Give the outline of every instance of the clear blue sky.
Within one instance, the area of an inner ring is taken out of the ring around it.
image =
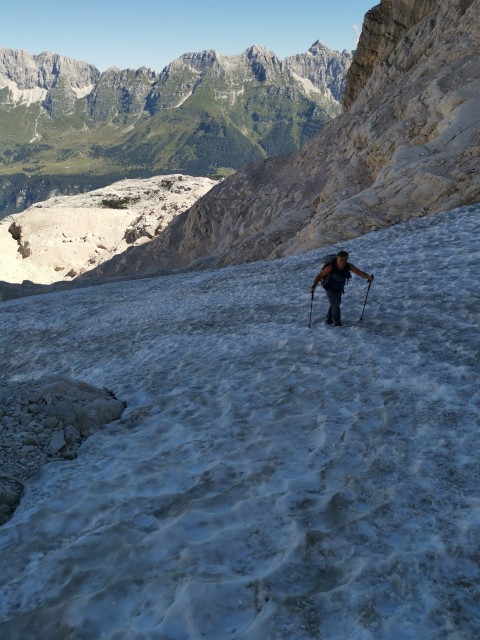
[[[115,0],[83,0],[78,3],[56,0],[41,2],[37,0],[4,0],[0,13],[0,47],[26,50],[33,54],[48,51],[91,63],[102,71],[111,66],[136,69],[144,65],[158,72],[183,53],[214,49],[222,54],[238,54],[253,44],[262,45],[273,51],[280,58],[304,52],[318,39],[335,50],[354,49],[365,13],[380,0],[136,0]]]

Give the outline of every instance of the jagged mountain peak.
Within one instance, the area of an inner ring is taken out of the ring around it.
[[[321,40],[316,40],[308,50],[306,54],[307,55],[315,56],[322,55],[330,56],[334,55],[347,56],[352,59],[355,50],[351,49],[344,49],[341,51],[337,51],[332,49]]]
[[[107,69],[103,72],[101,77],[103,79],[109,76],[113,76],[121,80],[125,78],[146,78],[151,81],[154,81],[157,77],[154,71],[146,67],[141,67],[137,69],[132,68],[122,69],[116,66],[112,66]]]
[[[198,75],[211,68],[219,66],[219,54],[214,50],[204,50],[197,52],[188,52],[181,55],[166,66],[159,75],[160,78],[167,79],[179,72],[181,72],[185,69]]]
[[[10,49],[0,48],[0,89],[8,88],[13,102],[24,103],[45,102],[48,93],[55,89],[61,82],[64,91],[72,94],[69,99],[71,109],[75,98],[88,94],[100,77],[100,71],[94,66],[88,63],[45,51],[34,55],[22,49]]]
[[[73,58],[56,53],[47,50],[33,55],[33,59],[39,63],[44,65],[47,64],[67,65],[80,66],[86,66],[90,68],[96,68],[95,66],[85,61]]]
[[[254,44],[247,48],[243,53],[249,57],[257,57],[264,56],[273,59],[279,60],[275,53],[263,46]]]
[[[181,61],[186,62],[190,62],[194,61],[196,63],[205,64],[218,61],[219,55],[216,50],[210,49],[212,50],[205,50],[197,52],[190,52],[183,54],[173,62]]]
[[[264,47],[257,45],[253,45],[243,52],[242,57],[247,60],[256,79],[262,83],[275,77],[282,71],[282,64],[280,60],[275,54]]]
[[[332,51],[325,43],[320,40],[316,40],[307,51],[307,54],[316,55],[321,52],[332,52]]]
[[[52,64],[64,62],[72,61],[74,60],[67,57],[57,53],[52,52],[48,50],[46,50],[33,55],[34,60],[40,64]]]

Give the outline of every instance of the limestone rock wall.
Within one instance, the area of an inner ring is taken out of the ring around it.
[[[401,38],[414,26],[435,9],[438,4],[437,0],[384,0],[365,14],[363,28],[352,64],[348,71],[343,101],[345,109],[349,108],[358,96],[372,72],[376,64],[387,58]]]

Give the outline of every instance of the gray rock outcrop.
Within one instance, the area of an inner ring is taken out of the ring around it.
[[[0,384],[0,525],[4,524],[11,516],[21,500],[24,481],[35,473],[45,464],[54,459],[70,460],[76,458],[78,448],[85,439],[108,423],[119,419],[126,406],[110,392],[82,382],[59,376],[53,376],[45,379],[15,384]]]

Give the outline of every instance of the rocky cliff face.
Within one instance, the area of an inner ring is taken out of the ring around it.
[[[33,55],[26,51],[20,50],[0,49],[0,88],[7,88],[10,94],[11,103],[21,103],[25,104],[42,103],[47,112],[53,117],[61,117],[72,113],[76,100],[80,99],[89,94],[99,79],[101,74],[95,67],[84,62],[74,60],[55,54],[44,52],[38,55]]]
[[[328,125],[300,151],[287,158],[272,158],[238,173],[214,189],[170,225],[164,234],[147,247],[132,251],[121,266],[113,261],[104,271],[104,275],[153,271],[158,267],[186,267],[203,263],[221,265],[289,255],[363,234],[401,221],[476,202],[480,199],[480,181],[478,175],[480,132],[479,38],[480,0],[383,0],[367,17],[358,54],[345,92],[348,111]]]
[[[343,96],[343,102],[345,109],[350,108],[367,81],[377,63],[387,58],[397,44],[405,35],[408,31],[435,9],[438,4],[437,0],[383,0],[380,4],[374,7],[365,15],[363,27],[354,59],[348,73],[347,88]]]
[[[127,118],[132,115],[141,114],[145,107],[145,103],[152,90],[152,84],[156,79],[155,73],[144,67],[136,71],[112,68],[102,74],[87,99],[88,110],[94,122],[116,122],[118,118]]]

